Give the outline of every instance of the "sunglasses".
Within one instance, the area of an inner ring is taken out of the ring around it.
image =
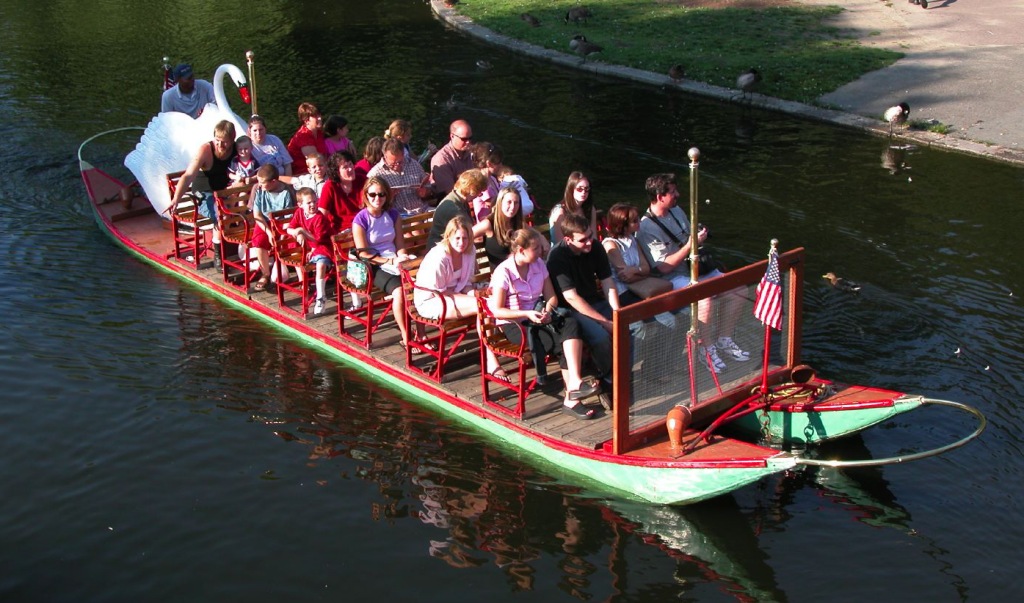
[[[470,142],[473,140],[473,136],[464,137],[453,133],[453,137],[454,135],[457,139],[458,138],[464,142]]]
[[[579,186],[575,188],[576,191],[581,192],[588,192],[591,190],[590,187]]]
[[[372,192],[367,192],[366,195],[369,198],[384,198],[387,196],[386,193],[382,192],[374,192],[370,191]]]

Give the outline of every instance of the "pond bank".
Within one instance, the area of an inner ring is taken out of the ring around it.
[[[879,118],[887,107],[905,99],[912,106],[911,121],[932,120],[953,128],[949,135],[915,129],[902,132],[899,138],[910,144],[953,151],[1024,166],[1024,111],[1015,100],[1021,92],[1005,80],[1004,74],[1024,56],[1024,36],[1009,29],[1015,19],[1001,19],[993,15],[1024,11],[1013,5],[1013,0],[994,0],[980,10],[960,10],[949,0],[933,1],[927,11],[908,3],[887,4],[874,0],[852,0],[846,4],[836,26],[855,32],[864,44],[882,46],[905,53],[905,57],[889,67],[871,73],[820,98],[821,103],[838,109],[826,108],[754,94],[750,103],[756,107],[887,136],[890,128]],[[738,91],[691,80],[673,81],[668,75],[594,61],[581,62],[578,56],[535,46],[484,28],[445,4],[444,0],[430,0],[433,13],[446,24],[466,34],[522,54],[588,72],[617,77],[730,102]],[[829,4],[831,0],[804,0],[809,3]]]

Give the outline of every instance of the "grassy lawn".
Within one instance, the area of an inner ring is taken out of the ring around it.
[[[588,59],[666,73],[671,65],[683,64],[687,78],[733,89],[738,73],[755,67],[764,77],[759,92],[771,96],[808,103],[866,73],[890,65],[903,55],[894,52],[861,46],[852,36],[827,24],[828,18],[842,12],[839,6],[806,6],[783,0],[680,0],[587,0],[581,4],[573,0],[461,0],[454,8],[483,26],[506,35],[552,49],[569,52],[569,40],[578,33],[604,49]],[[583,23],[564,23],[568,9],[584,5],[593,15]],[[540,26],[532,26],[520,16],[526,12],[540,20]]]

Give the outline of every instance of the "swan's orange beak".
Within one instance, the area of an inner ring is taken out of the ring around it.
[[[239,91],[242,99],[244,103],[248,105],[251,104],[251,97],[249,89],[247,85],[243,85],[239,87]]]

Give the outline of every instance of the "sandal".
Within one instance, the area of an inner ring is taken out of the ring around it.
[[[423,353],[421,349],[416,348],[412,348],[411,353],[412,351],[412,355],[418,355]],[[400,341],[399,345],[404,352],[408,347],[406,343]]]
[[[583,420],[592,420],[595,416],[595,410],[587,407],[579,401],[573,407],[562,405],[562,412]]]
[[[598,390],[598,385],[593,381],[582,381],[578,389],[567,392],[567,398],[571,401],[577,401],[595,394]]]
[[[490,373],[488,374],[493,378],[502,382],[506,384],[511,384],[512,382],[510,376],[506,373],[502,367],[499,366],[488,372]]]
[[[255,291],[264,291],[269,283],[269,277],[263,276],[253,286]]]

